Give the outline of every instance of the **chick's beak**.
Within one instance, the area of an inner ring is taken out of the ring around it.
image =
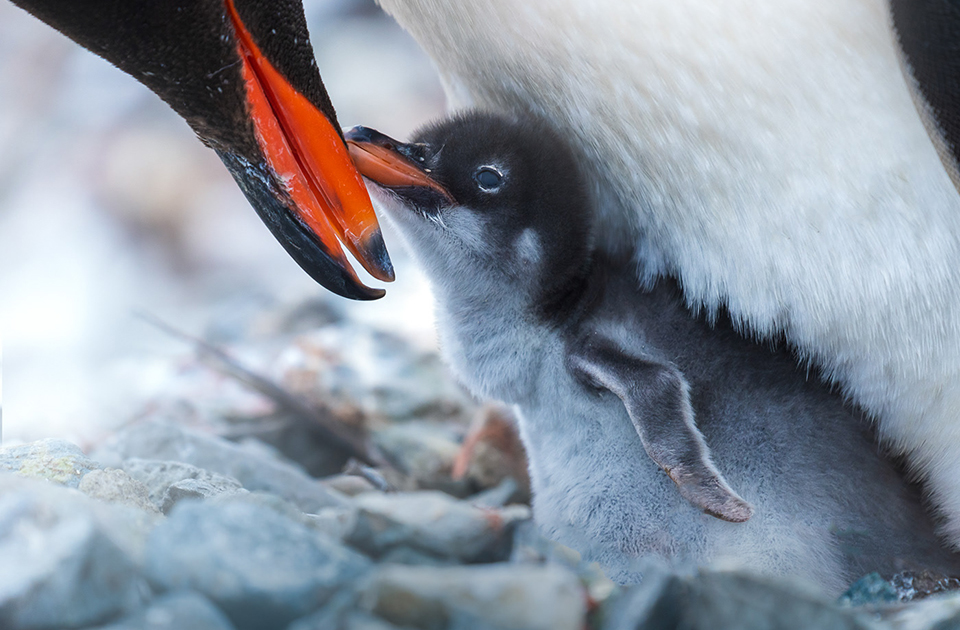
[[[425,166],[425,147],[421,145],[402,143],[373,129],[358,126],[346,131],[345,138],[350,155],[362,175],[384,187],[396,190],[411,189],[421,189],[440,197],[445,203],[452,203],[453,199],[449,192],[439,183],[431,178],[429,170]]]
[[[373,277],[386,282],[394,280],[394,273],[368,193],[339,132],[327,117],[289,83],[261,52],[241,20],[232,0],[226,0],[226,6],[236,33],[248,106],[260,148],[284,198],[282,202],[272,204],[261,216],[287,250],[308,274],[333,292],[354,299],[377,299],[385,292],[363,285],[344,255],[341,242]]]

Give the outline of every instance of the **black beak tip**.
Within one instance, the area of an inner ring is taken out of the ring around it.
[[[363,257],[379,272],[378,279],[389,282],[395,281],[395,273],[381,232],[378,228],[376,231],[372,232],[363,245]]]
[[[289,211],[285,210],[276,230],[268,224],[275,236],[287,252],[310,277],[330,291],[344,298],[361,301],[369,301],[381,298],[387,293],[383,289],[369,287],[359,282],[353,274],[336,258],[328,254],[326,249],[313,234],[303,226]]]
[[[344,267],[347,263],[330,254],[318,237],[298,220],[279,191],[281,187],[275,183],[271,171],[264,165],[253,165],[234,154],[218,151],[222,160],[261,219],[286,251],[309,276],[330,291],[345,298],[362,301],[377,300],[387,293],[382,289],[368,287],[359,282],[349,269]],[[379,231],[369,239],[379,264],[387,268],[392,276],[393,270]]]

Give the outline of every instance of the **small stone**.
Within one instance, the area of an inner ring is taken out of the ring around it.
[[[337,540],[344,540],[348,533],[353,529],[356,516],[356,510],[352,508],[324,508],[316,514],[306,515],[311,521],[311,526],[325,533],[329,536]]]
[[[174,483],[167,488],[162,500],[161,510],[165,513],[169,512],[175,504],[184,499],[204,499],[216,497],[226,494],[230,495],[249,492],[242,488],[234,489],[235,488],[225,489],[222,484],[214,483],[207,480],[195,479],[186,479]]]
[[[960,612],[951,617],[941,620],[931,627],[930,630],[956,630],[960,629]]]
[[[873,572],[861,578],[855,582],[839,597],[838,602],[843,605],[856,606],[897,602],[900,598],[896,588],[888,581],[882,578],[879,573]]]
[[[404,630],[404,628],[397,626],[372,615],[360,612],[352,612],[345,617],[341,624],[342,630]]]
[[[234,626],[224,614],[206,598],[194,592],[179,592],[163,596],[154,601],[148,608],[114,623],[93,630],[234,630]]]
[[[171,423],[150,421],[127,427],[98,448],[93,456],[107,465],[121,466],[124,460],[131,458],[170,460],[181,462],[236,479],[247,489],[274,493],[290,501],[306,512],[314,512],[324,507],[344,505],[347,499],[335,491],[328,489],[294,465],[252,452],[221,438],[197,433]]]
[[[900,601],[904,602],[917,600],[941,593],[960,590],[960,579],[926,570],[923,571],[903,571],[892,576],[890,582],[895,590]]]
[[[208,498],[225,494],[229,495],[246,491],[240,482],[233,478],[180,462],[151,460],[132,458],[123,461],[123,470],[142,483],[148,488],[150,500],[163,512],[167,513],[177,500],[195,490],[197,495],[190,498]],[[172,486],[178,486],[171,497],[169,491]],[[183,485],[183,482],[196,482],[196,485],[189,484]]]
[[[155,514],[161,513],[150,500],[146,486],[132,478],[125,471],[114,469],[94,470],[86,474],[80,481],[78,489],[85,494],[93,498],[110,503],[114,503],[131,506]]]
[[[110,528],[125,520],[124,507],[100,504],[77,491],[8,474],[0,474],[0,624],[0,628],[75,628],[100,623],[138,608],[149,590],[140,576],[135,559],[130,556]]]
[[[520,489],[520,485],[511,477],[506,477],[497,485],[474,495],[469,499],[470,503],[478,507],[485,508],[498,508],[510,504],[529,502],[529,494]]]
[[[454,460],[459,450],[459,446],[452,435],[444,435],[450,432],[450,426],[437,423],[415,421],[391,425],[374,433],[372,440],[388,460],[405,474],[420,482],[432,483],[441,480],[449,481]]]
[[[258,509],[265,508],[329,537],[329,535],[325,529],[317,525],[317,521],[313,517],[314,515],[304,513],[290,502],[276,495],[259,491],[251,492],[244,491],[236,494],[223,494],[209,499],[210,503],[220,505],[239,503],[251,505]],[[333,537],[337,542],[341,542],[337,538]]]
[[[377,488],[369,481],[361,476],[349,474],[338,474],[326,478],[321,481],[324,485],[348,496],[354,496],[368,492],[377,491]]]
[[[345,619],[356,607],[359,594],[353,589],[346,589],[337,593],[320,609],[306,616],[299,619],[288,626],[287,630],[341,630]]]
[[[530,510],[523,506],[513,506],[499,510],[483,510],[439,492],[425,492],[383,494],[375,493],[364,494],[355,498],[356,516],[345,537],[347,543],[374,557],[381,557],[393,548],[408,547],[438,558],[448,558],[466,562],[494,561],[506,559],[510,552],[512,532],[515,525],[530,518]]]
[[[960,594],[948,594],[924,599],[908,605],[892,607],[888,609],[877,609],[886,624],[885,628],[893,630],[955,630],[960,627]]]
[[[543,536],[535,522],[531,520],[518,523],[513,532],[513,538],[510,561],[516,563],[538,564],[546,562],[558,563],[575,570],[581,569],[583,563],[580,554],[572,549]]]
[[[641,584],[624,589],[624,594],[609,604],[609,622],[604,626],[610,630],[634,630],[639,627],[649,630],[672,630],[676,628],[691,630],[713,630],[717,628],[736,628],[740,630],[766,630],[772,628],[787,630],[806,630],[814,627],[820,630],[868,630],[872,624],[849,609],[840,608],[803,586],[740,572],[702,572],[697,576],[685,577],[664,572],[646,571]]]
[[[350,584],[369,569],[369,560],[341,546],[326,536],[267,507],[239,499],[220,503],[185,501],[175,506],[166,520],[152,532],[147,552],[146,571],[151,582],[161,590],[193,589],[207,596],[221,608],[238,628],[243,630],[280,628],[320,607],[338,590]]]
[[[81,478],[92,470],[100,468],[99,464],[85,455],[79,447],[67,441],[56,439],[47,439],[17,446],[0,448],[0,472],[14,472],[24,476],[44,479],[75,488],[79,485]]]
[[[410,547],[402,546],[392,548],[381,556],[378,561],[382,564],[397,564],[423,566],[449,566],[457,563],[455,559],[447,559],[435,556]]]
[[[525,566],[501,564],[443,567],[381,566],[368,583],[361,597],[361,608],[393,624],[418,628],[508,628],[516,630],[579,630],[584,627],[587,599],[575,573],[557,565]]]
[[[345,321],[313,331],[298,338],[297,343],[286,350],[277,362],[276,371],[281,375],[280,379],[288,389],[331,408],[339,416],[347,417],[352,414],[391,422],[425,418],[442,421],[466,417],[476,408],[469,395],[457,384],[436,353],[419,351],[402,338],[356,323]]]
[[[525,449],[520,439],[515,418],[510,410],[502,404],[488,404],[477,413],[456,457],[452,473],[454,478],[467,478],[482,489],[494,488],[507,479],[513,479],[517,485],[516,502],[530,503],[530,483]]]

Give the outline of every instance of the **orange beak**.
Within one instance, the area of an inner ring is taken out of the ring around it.
[[[415,146],[402,143],[373,129],[359,126],[346,131],[346,143],[351,157],[362,175],[382,186],[395,189],[410,188],[418,188],[428,190],[441,201],[447,203],[455,203],[452,195],[439,183],[432,179],[425,167],[404,153],[409,153],[409,148]]]
[[[236,32],[249,113],[252,119],[259,147],[290,201],[288,209],[299,224],[314,235],[322,251],[323,266],[339,268],[337,282],[321,282],[341,295],[357,299],[376,299],[384,294],[383,289],[373,289],[362,284],[344,255],[341,242],[372,277],[388,282],[394,280],[394,272],[367,191],[339,132],[323,113],[289,83],[261,52],[239,17],[232,0],[224,0]],[[310,273],[317,279],[327,279],[328,271]],[[309,273],[308,265],[294,255]]]

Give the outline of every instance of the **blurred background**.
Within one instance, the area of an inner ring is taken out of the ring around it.
[[[431,299],[427,286],[387,225],[385,235],[399,277],[379,302],[354,304],[323,291],[290,260],[254,213],[215,154],[200,144],[186,124],[153,94],[126,75],[7,2],[0,2],[0,325],[4,385],[2,437],[5,444],[56,436],[87,445],[144,412],[144,405],[174,388],[193,388],[207,399],[233,384],[211,383],[208,375],[184,382],[186,344],[138,316],[148,313],[182,331],[228,346],[275,334],[308,306],[313,318],[343,318],[395,333],[413,347],[430,354],[435,346]],[[364,124],[401,138],[444,111],[444,96],[434,68],[414,42],[370,0],[305,0],[305,10],[321,73],[342,125]],[[261,357],[248,357],[254,366],[270,363]],[[236,390],[229,397],[233,406],[244,397]],[[264,402],[253,397],[246,402],[252,409]]]

